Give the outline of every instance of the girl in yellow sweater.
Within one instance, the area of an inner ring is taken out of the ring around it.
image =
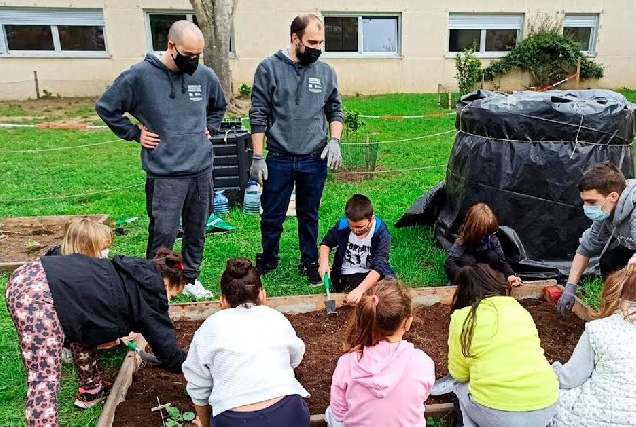
[[[513,298],[509,296],[511,286],[503,275],[484,264],[475,264],[460,268],[455,280],[457,287],[453,300],[449,336],[449,372],[456,382],[454,389],[460,404],[464,426],[499,427],[545,427],[553,416],[558,395],[558,381],[544,354],[534,322],[529,313]]]

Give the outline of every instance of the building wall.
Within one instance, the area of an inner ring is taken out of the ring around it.
[[[526,25],[536,11],[554,14],[559,12],[600,14],[595,59],[606,66],[606,77],[599,82],[584,82],[583,87],[600,85],[607,88],[636,87],[636,51],[631,45],[636,35],[636,8],[632,0],[536,0],[490,0],[483,2],[468,0],[450,0],[434,2],[417,0],[309,0],[302,4],[270,0],[239,1],[234,25],[235,57],[230,59],[236,89],[243,83],[251,84],[255,68],[261,60],[287,44],[289,24],[296,14],[306,12],[321,13],[398,13],[401,18],[401,56],[393,58],[369,58],[356,55],[340,58],[325,53],[323,59],[337,70],[342,91],[346,94],[368,94],[406,92],[436,92],[438,84],[455,86],[455,60],[447,54],[449,13],[524,13]],[[97,96],[123,70],[142,59],[149,47],[144,15],[146,10],[191,10],[188,0],[46,0],[0,0],[0,7],[52,7],[103,8],[109,56],[102,58],[19,58],[0,55],[0,98],[11,99],[34,97],[33,71],[37,71],[41,89],[64,96]],[[502,79],[501,89],[518,89],[528,82],[525,76],[518,74]]]

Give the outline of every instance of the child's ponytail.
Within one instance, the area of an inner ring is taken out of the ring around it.
[[[599,309],[597,313],[592,314],[592,318],[599,319],[611,316],[619,308],[621,299],[628,301],[636,301],[636,266],[632,265],[627,265],[626,267],[611,274],[606,280],[604,284]],[[634,315],[628,317],[633,320]],[[629,316],[625,313],[626,318]]]
[[[357,351],[363,352],[364,347],[374,346],[397,331],[403,323],[405,319],[411,315],[411,298],[407,289],[392,280],[385,280],[380,282],[366,292],[359,301],[351,318],[347,329],[344,347],[344,352]]]

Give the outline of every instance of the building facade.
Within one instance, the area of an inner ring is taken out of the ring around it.
[[[236,11],[229,55],[235,88],[252,83],[253,73],[259,61],[289,43],[289,23],[297,13],[315,13],[324,19],[326,32],[323,59],[337,70],[342,91],[346,94],[410,93],[435,92],[439,84],[454,87],[455,55],[465,47],[474,45],[484,64],[501,57],[522,39],[539,12],[562,22],[563,31],[575,37],[584,52],[605,66],[605,78],[596,82],[584,82],[585,86],[600,86],[608,88],[636,87],[636,50],[631,46],[636,34],[636,3],[632,0],[491,0],[480,2],[469,0],[428,1],[424,0],[308,0],[302,4],[270,0],[240,0]],[[35,98],[35,75],[41,92],[64,96],[98,96],[121,71],[142,59],[147,51],[161,52],[166,46],[169,24],[178,19],[196,20],[188,0],[0,0],[0,99]],[[520,89],[524,87],[524,76],[517,74],[500,81],[501,89]]]

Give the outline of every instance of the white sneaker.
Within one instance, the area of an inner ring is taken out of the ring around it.
[[[70,349],[68,348],[63,348],[62,355],[62,361],[63,363],[68,364],[73,363],[72,353]]]
[[[190,282],[186,284],[184,288],[183,293],[187,295],[190,295],[198,299],[210,299],[214,298],[214,294],[208,290],[204,288],[201,282],[197,278],[194,283]]]

